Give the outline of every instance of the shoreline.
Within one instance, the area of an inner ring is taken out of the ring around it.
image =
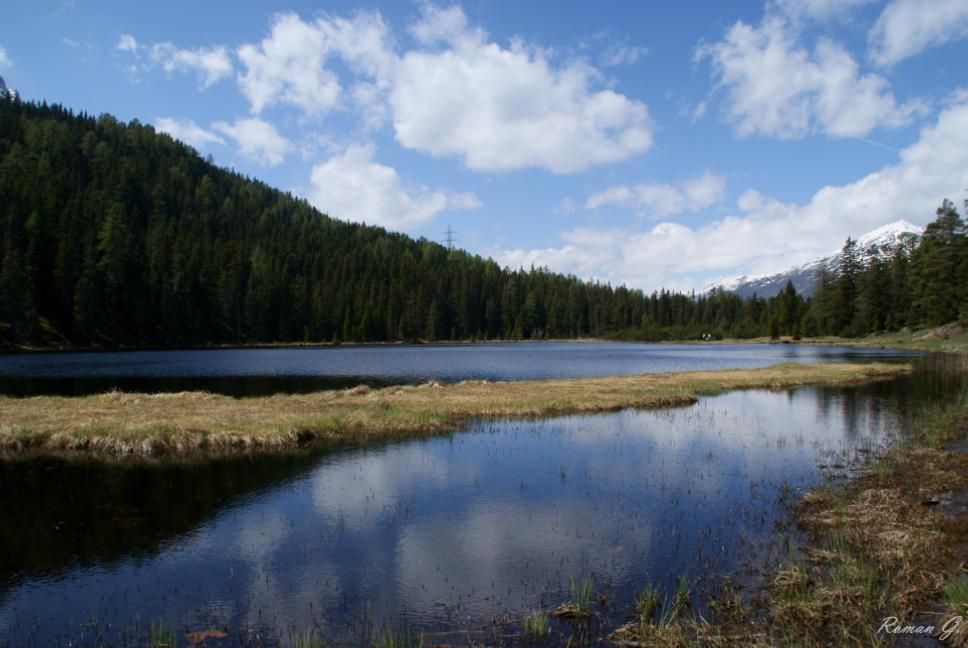
[[[503,382],[467,381],[446,385],[432,382],[417,386],[393,386],[375,390],[362,386],[345,390],[236,399],[204,392],[157,394],[113,392],[81,397],[40,396],[24,398],[0,397],[0,451],[9,456],[70,456],[124,461],[165,457],[206,457],[240,453],[271,453],[314,446],[337,444],[365,444],[373,441],[447,433],[474,419],[527,418],[612,411],[628,408],[676,407],[693,403],[701,396],[739,389],[781,389],[810,384],[845,384],[889,378],[912,371],[910,365],[866,364],[808,364],[786,363],[758,369],[724,370],[556,380]]]
[[[787,335],[774,340],[765,336],[751,338],[727,338],[715,340],[690,339],[649,341],[621,340],[597,337],[514,340],[496,339],[474,340],[412,340],[344,342],[303,342],[299,341],[256,343],[236,343],[176,346],[28,346],[0,349],[0,355],[26,355],[48,353],[97,353],[155,351],[196,351],[219,350],[329,348],[354,347],[453,346],[576,343],[594,343],[656,345],[690,345],[703,346],[789,344],[812,346],[831,346],[855,348],[893,349],[914,351],[968,353],[968,334],[962,326],[947,325],[942,327],[874,334],[858,338],[847,338],[830,336],[795,339]]]

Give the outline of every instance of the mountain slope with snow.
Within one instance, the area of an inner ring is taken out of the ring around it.
[[[804,264],[777,273],[760,275],[744,275],[724,280],[710,287],[711,291],[719,288],[746,298],[755,294],[760,297],[772,297],[779,293],[786,285],[787,281],[791,281],[798,293],[807,296],[812,294],[818,268],[839,264],[840,249]],[[919,237],[924,229],[904,220],[900,220],[880,227],[857,238],[858,248],[862,258],[873,252],[882,255],[890,256],[897,246]]]

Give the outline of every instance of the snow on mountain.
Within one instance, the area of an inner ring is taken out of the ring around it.
[[[8,88],[2,77],[0,77],[0,99],[16,99],[18,95],[16,91]]]
[[[744,275],[722,280],[709,287],[706,292],[721,288],[745,298],[756,294],[760,297],[771,297],[779,293],[790,280],[798,293],[809,296],[812,292],[817,270],[822,266],[836,265],[841,257],[839,249],[804,264],[777,273],[757,275]],[[890,255],[899,244],[920,236],[923,229],[905,220],[901,220],[885,225],[860,236],[856,241],[862,257],[874,252],[880,255]]]

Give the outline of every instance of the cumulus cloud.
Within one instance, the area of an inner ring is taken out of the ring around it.
[[[958,196],[968,184],[968,100],[963,96],[954,97],[961,100],[943,110],[935,123],[923,129],[917,142],[901,151],[897,162],[847,185],[822,187],[805,205],[784,203],[750,190],[739,198],[737,213],[694,229],[672,223],[660,223],[647,230],[624,228],[603,229],[579,228],[560,233],[562,246],[533,250],[506,250],[496,255],[500,263],[513,267],[536,265],[647,289],[662,287],[687,289],[706,284],[709,279],[738,274],[775,272],[839,248],[847,236],[857,236],[886,223],[902,219],[923,225],[934,218],[934,210],[943,198]]]
[[[351,145],[342,152],[315,166],[311,174],[310,200],[317,208],[333,217],[387,227],[396,230],[410,230],[428,221],[445,209],[473,209],[482,206],[476,195],[469,193],[453,193],[421,186],[406,186],[394,168],[373,161],[374,149],[368,145]]]
[[[882,65],[891,65],[921,52],[929,47],[968,37],[968,4],[962,0],[893,0],[882,12],[869,34],[872,59]]]
[[[677,214],[686,211],[696,212],[709,207],[722,199],[725,188],[725,177],[708,172],[688,180],[677,187],[669,184],[655,183],[642,183],[631,186],[623,185],[612,186],[601,192],[595,193],[586,200],[586,208],[593,209],[604,206],[620,206],[634,209],[650,216],[659,218]]]
[[[242,155],[266,166],[275,166],[281,163],[292,147],[291,143],[282,136],[278,132],[271,124],[257,118],[238,119],[232,124],[222,121],[212,124],[213,129],[226,135],[235,140]]]
[[[400,145],[436,156],[457,156],[470,168],[489,172],[541,167],[556,173],[579,172],[599,164],[621,161],[650,149],[653,129],[647,106],[607,87],[598,70],[581,61],[557,64],[549,52],[515,38],[508,46],[491,41],[483,29],[470,25],[460,6],[442,8],[426,3],[408,30],[414,41],[411,48],[398,54],[392,33],[378,12],[358,12],[348,17],[324,15],[309,21],[292,12],[275,15],[263,40],[242,45],[236,52],[242,68],[235,79],[255,116],[271,106],[289,106],[312,118],[337,110],[355,109],[363,130],[373,130],[389,122]],[[604,64],[631,64],[645,53],[644,48],[622,44],[605,51]],[[150,49],[171,66],[188,65],[189,58],[158,47]],[[141,49],[133,39],[118,45],[136,53]],[[194,51],[197,66],[203,58],[201,51]]]
[[[338,56],[358,71],[380,80],[380,86],[390,74],[394,59],[390,45],[390,33],[378,12],[361,12],[350,18],[323,16],[312,22],[303,21],[296,13],[275,15],[269,34],[260,43],[242,45],[237,53],[245,68],[238,78],[239,87],[250,103],[252,112],[258,114],[267,107],[277,104],[289,104],[309,115],[320,115],[339,106],[344,92],[338,74],[326,66],[331,59]]]
[[[6,51],[3,47],[0,47],[0,68],[5,68],[12,67],[13,63],[9,57]]]
[[[872,74],[860,74],[857,63],[841,45],[827,38],[821,38],[812,52],[797,44],[797,35],[783,18],[769,14],[757,28],[741,21],[732,26],[721,41],[711,44],[701,44],[696,51],[697,60],[707,59],[711,62],[713,77],[727,92],[726,116],[741,137],[758,134],[786,139],[801,138],[818,131],[833,137],[863,136],[879,127],[895,127],[909,123],[924,108],[918,100],[898,104],[885,78]]]
[[[122,34],[115,46],[116,50],[130,55],[138,61],[145,61],[129,67],[129,72],[133,73],[158,67],[169,74],[176,72],[188,73],[193,72],[198,74],[201,86],[204,90],[224,78],[230,77],[233,72],[232,62],[224,46],[217,46],[192,49],[182,49],[169,42],[155,43],[151,45],[142,45],[131,34]]]
[[[390,96],[396,138],[403,146],[438,156],[458,155],[470,169],[497,172],[536,166],[557,173],[579,172],[598,164],[619,161],[647,151],[652,145],[652,125],[646,105],[608,89],[594,89],[599,76],[593,68],[579,62],[556,67],[545,52],[516,40],[507,48],[490,41],[482,29],[470,27],[459,7],[441,9],[427,5],[421,20],[411,30],[425,49],[407,51],[399,60]]]
[[[155,121],[155,127],[161,131],[196,148],[200,148],[211,143],[224,144],[224,140],[217,135],[199,126],[191,119],[179,119],[163,117],[158,117]]]

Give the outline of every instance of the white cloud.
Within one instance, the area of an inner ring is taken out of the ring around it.
[[[187,49],[180,49],[168,42],[153,44],[149,50],[149,57],[152,62],[163,69],[167,73],[197,71],[203,89],[209,87],[220,80],[231,76],[233,72],[233,66],[230,58],[224,46],[218,46],[191,50]]]
[[[599,74],[592,68],[579,62],[556,67],[545,52],[516,41],[506,48],[488,40],[484,31],[469,26],[459,6],[444,9],[426,6],[421,20],[410,29],[424,49],[410,50],[399,60],[390,96],[396,138],[402,146],[440,156],[459,155],[470,169],[486,171],[503,171],[531,167],[544,168],[556,173],[578,172],[598,164],[619,161],[647,151],[652,145],[652,126],[646,106],[609,89],[594,90]]]
[[[556,66],[548,52],[516,40],[506,47],[490,41],[483,29],[469,25],[460,6],[443,8],[423,4],[420,19],[408,27],[416,46],[398,55],[390,31],[378,12],[359,12],[347,18],[324,15],[309,22],[292,13],[276,15],[264,40],[243,45],[236,51],[243,68],[236,78],[255,115],[274,105],[293,106],[307,116],[319,116],[334,110],[356,109],[363,130],[375,130],[391,120],[397,141],[404,147],[440,156],[460,156],[472,170],[499,171],[536,167],[559,173],[579,172],[598,164],[620,161],[649,150],[652,143],[652,125],[646,105],[606,88],[598,71],[581,61]],[[624,44],[608,52],[608,63],[632,63],[644,54],[645,49]]]
[[[589,197],[586,202],[586,208],[592,209],[609,205],[620,206],[635,209],[653,217],[663,217],[677,214],[686,211],[696,212],[709,207],[722,199],[725,188],[725,177],[708,172],[686,181],[678,187],[660,183],[642,183],[632,186],[620,185],[610,187]]]
[[[513,266],[546,265],[555,270],[604,279],[646,289],[661,287],[687,289],[704,285],[710,278],[749,273],[774,272],[807,261],[840,247],[847,236],[857,236],[886,223],[903,219],[922,225],[934,219],[934,210],[943,198],[960,196],[968,182],[968,101],[963,95],[960,101],[941,111],[936,123],[923,129],[917,142],[901,151],[897,162],[847,185],[822,187],[807,204],[784,204],[750,189],[739,198],[737,213],[694,229],[672,223],[660,223],[647,230],[620,228],[601,230],[578,228],[560,233],[561,247],[535,250],[506,250],[495,255],[502,264]]]
[[[139,53],[139,46],[136,39],[129,34],[122,34],[119,39],[115,47],[116,50],[130,53],[136,55]]]
[[[441,8],[428,4],[423,6],[423,14],[421,20],[410,26],[409,30],[418,42],[424,45],[433,45],[439,43],[454,43],[465,38],[480,40],[486,38],[486,34],[480,29],[470,29],[467,22],[466,16],[460,6],[456,5],[446,8]]]
[[[178,119],[163,117],[158,117],[155,121],[155,127],[161,131],[196,148],[200,148],[207,144],[215,143],[224,144],[224,140],[217,135],[200,127],[192,119]]]
[[[169,74],[176,72],[197,72],[203,89],[207,88],[220,80],[231,76],[233,72],[232,62],[224,46],[217,46],[192,49],[181,49],[169,42],[156,43],[149,46],[139,44],[135,37],[129,34],[122,34],[115,46],[116,50],[130,54],[140,62],[143,53],[147,55],[147,62],[127,67],[128,72],[136,76],[139,72],[155,67],[160,68]]]
[[[607,47],[601,56],[600,60],[602,65],[609,67],[625,65],[633,65],[648,54],[648,48],[639,46],[634,46],[626,44],[614,45]]]
[[[879,0],[774,0],[767,8],[776,10],[793,20],[806,19],[817,21],[822,21],[844,16],[857,8],[877,2]]]
[[[862,136],[879,127],[894,127],[909,123],[913,116],[923,110],[923,105],[916,101],[898,104],[884,78],[874,74],[860,75],[856,62],[842,46],[826,38],[821,38],[812,53],[796,44],[796,35],[782,18],[768,15],[758,28],[738,21],[728,31],[721,42],[700,45],[696,53],[697,59],[710,59],[714,78],[728,93],[726,116],[741,136],[760,134],[786,139],[804,137],[815,132],[822,132],[832,137]]]
[[[267,107],[277,104],[289,104],[309,115],[319,115],[338,107],[342,98],[342,87],[337,73],[325,67],[331,57],[339,56],[356,70],[378,80],[378,87],[384,85],[394,63],[389,32],[379,13],[360,12],[349,19],[323,16],[313,22],[305,22],[294,13],[275,15],[269,35],[258,44],[246,44],[238,49],[238,55],[246,69],[238,78],[239,87],[250,103],[252,112],[259,113]]]
[[[893,0],[883,11],[869,34],[872,59],[882,65],[891,65],[921,52],[929,47],[968,37],[968,4],[963,0]]]
[[[256,118],[238,119],[232,124],[225,122],[217,122],[212,125],[213,129],[230,137],[236,141],[242,154],[246,157],[266,166],[275,166],[281,163],[292,147],[291,143],[279,134],[273,126],[267,122]]]
[[[396,230],[410,230],[430,220],[445,209],[475,209],[482,205],[473,193],[452,194],[439,189],[405,186],[395,169],[372,160],[375,152],[372,146],[350,145],[345,151],[315,166],[311,174],[310,201],[320,210],[336,218],[382,226]]]

